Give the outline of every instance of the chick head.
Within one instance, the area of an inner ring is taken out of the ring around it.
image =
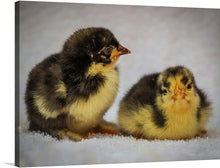
[[[119,44],[118,40],[114,37],[113,33],[109,30],[104,28],[96,28],[93,27],[89,28],[81,29],[77,31],[68,39],[64,45],[64,47],[63,51],[64,55],[75,55],[78,57],[80,56],[86,58],[91,62],[89,63],[96,63],[94,64],[102,63],[103,65],[115,63],[121,55],[130,53],[130,51],[126,48]]]
[[[196,91],[196,85],[194,77],[192,72],[188,69],[182,66],[174,66],[176,67],[171,67],[162,72],[159,77],[157,83],[157,103],[159,104],[160,108],[170,111],[180,112],[184,113],[184,112],[189,110],[190,108],[193,112],[197,104],[198,106],[199,100],[198,95]]]

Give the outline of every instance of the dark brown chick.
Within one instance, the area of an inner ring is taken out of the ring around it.
[[[67,138],[78,141],[88,136],[88,132],[105,132],[116,133],[117,129],[116,125],[108,122],[103,119],[103,116],[113,103],[117,94],[119,79],[118,72],[115,68],[115,65],[120,55],[127,54],[131,51],[120,45],[110,30],[103,28],[87,28],[78,30],[71,36],[66,41],[61,52],[50,56],[41,62],[33,68],[29,75],[25,96],[25,100],[27,109],[28,119],[30,123],[29,128],[30,131],[41,131],[59,139]]]

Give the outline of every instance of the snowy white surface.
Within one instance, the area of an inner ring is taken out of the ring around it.
[[[20,100],[20,160],[21,166],[59,165],[80,164],[111,163],[161,161],[202,159],[215,159],[220,158],[220,88],[220,11],[212,9],[197,9],[129,6],[99,5],[48,3],[42,3],[22,2],[20,9]],[[91,26],[99,26],[109,28],[115,35],[122,44],[131,50],[132,54],[121,57],[118,63],[120,74],[120,87],[119,92],[114,104],[109,110],[105,116],[107,120],[117,122],[117,117],[118,105],[121,99],[126,92],[142,75],[154,72],[159,72],[170,66],[179,65],[183,65],[192,70],[195,76],[198,86],[204,90],[212,103],[213,113],[207,126],[208,134],[202,138],[198,138],[187,141],[159,141],[137,140],[130,137],[108,136],[99,136],[79,142],[73,142],[68,140],[58,141],[48,136],[44,136],[41,134],[27,132],[27,120],[25,112],[24,97],[25,86],[28,74],[33,66],[49,55],[60,51],[64,42],[75,30]]]

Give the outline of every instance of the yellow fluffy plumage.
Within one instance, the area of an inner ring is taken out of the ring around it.
[[[101,64],[93,64],[88,73],[88,75],[94,75],[94,73],[101,73],[104,77],[105,75],[105,82],[104,84],[99,90],[96,94],[90,96],[88,100],[82,99],[78,99],[75,103],[71,104],[66,107],[66,110],[69,111],[69,115],[74,117],[76,121],[83,121],[86,128],[86,125],[91,126],[89,125],[97,124],[98,120],[97,119],[101,118],[106,111],[107,108],[111,106],[114,101],[117,94],[119,77],[117,71],[113,68],[109,66],[104,68]],[[76,127],[78,127],[76,123],[74,123],[72,127],[73,130]]]
[[[122,132],[135,136],[151,139],[170,139],[174,140],[179,139],[188,139],[200,134],[208,120],[211,110],[210,106],[203,92],[197,88],[192,73],[184,67],[178,66],[176,67],[172,67],[159,74],[146,76],[139,81],[128,93],[122,101],[120,105],[119,115],[119,119],[118,121]],[[155,97],[153,101],[148,98],[150,97]],[[131,101],[135,99],[135,103]]]

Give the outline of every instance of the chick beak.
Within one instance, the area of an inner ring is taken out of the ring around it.
[[[172,98],[174,101],[178,100],[185,99],[185,94],[184,90],[180,88],[176,85],[174,91],[174,96],[173,94]]]
[[[112,60],[116,60],[122,55],[128,54],[131,53],[130,50],[129,50],[121,45],[119,44],[118,48],[113,50],[112,55],[111,53],[111,58]]]
[[[118,54],[119,56],[122,55],[131,53],[130,50],[129,50],[121,45],[122,44],[119,44],[118,49]]]

